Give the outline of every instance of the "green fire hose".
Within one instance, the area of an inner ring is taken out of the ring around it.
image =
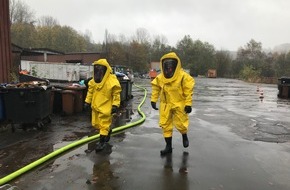
[[[65,152],[73,148],[97,139],[101,136],[98,134],[84,139],[82,139],[67,145],[43,157],[33,162],[14,172],[0,179],[0,185],[6,184],[6,183],[19,176],[30,170],[43,163],[55,157],[60,154]],[[140,120],[131,123],[125,124],[127,125],[122,126],[112,129],[112,134],[116,133],[140,124],[144,122],[146,118],[145,114],[141,111],[141,107],[144,103],[147,95],[147,91],[145,88],[138,86],[134,84],[137,88],[140,88],[144,90],[144,97],[140,104],[139,104],[137,109],[139,114],[142,116]]]

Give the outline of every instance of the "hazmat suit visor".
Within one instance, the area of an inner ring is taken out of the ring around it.
[[[168,79],[174,76],[175,71],[177,66],[178,61],[175,59],[167,58],[169,59],[166,59],[162,60],[162,68],[164,77]]]
[[[94,79],[96,83],[100,83],[103,79],[106,73],[107,67],[103,65],[94,65]]]

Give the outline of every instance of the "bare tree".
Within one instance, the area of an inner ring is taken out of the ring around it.
[[[133,40],[134,40],[141,44],[150,43],[150,35],[148,31],[146,30],[148,29],[142,28],[138,28],[136,32],[136,34],[133,38]]]
[[[166,36],[162,35],[159,35],[159,37],[161,44],[165,44],[164,45],[168,44],[168,40]]]
[[[54,18],[51,16],[43,16],[39,18],[38,21],[38,25],[42,27],[52,27],[58,25],[59,25],[59,24],[58,20]]]
[[[121,42],[123,44],[128,44],[129,42],[127,38],[124,34],[119,34],[118,36],[119,42]]]
[[[34,13],[26,3],[20,0],[10,0],[9,6],[10,12],[10,20],[12,24],[15,23],[28,23],[32,24],[35,22],[34,17]]]

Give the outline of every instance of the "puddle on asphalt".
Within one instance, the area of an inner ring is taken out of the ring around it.
[[[74,165],[74,162],[81,166],[90,176],[87,179],[86,184],[93,186],[105,186],[113,181],[118,178],[113,174],[112,169],[113,166],[110,159],[110,155],[112,152],[112,145],[110,145],[110,142],[115,142],[119,142],[125,139],[125,131],[121,131],[116,133],[112,134],[113,138],[106,144],[105,148],[101,153],[95,154],[95,145],[98,140],[92,141],[76,148],[66,153],[60,157],[56,159],[53,163],[48,166],[52,176],[56,173],[58,173],[64,170],[68,169]],[[123,126],[130,122],[134,119],[139,119],[138,113],[134,112],[132,108],[132,102],[130,102],[125,108],[121,109],[117,115],[113,119],[112,128]],[[66,141],[55,144],[54,147],[53,145],[54,150],[64,147],[72,142]],[[83,133],[78,133],[76,132],[71,136],[71,140],[75,140],[81,137],[88,138],[88,136],[83,137]],[[90,134],[95,136],[97,134]],[[70,139],[68,136],[67,140]],[[119,163],[113,163],[118,164]]]
[[[281,99],[277,97],[278,91],[277,85],[258,84],[246,83],[241,81],[228,79],[215,79],[213,80],[196,78],[196,82],[194,98],[194,105],[202,106],[206,109],[199,109],[195,114],[205,116],[214,123],[219,123],[226,125],[232,129],[232,131],[245,139],[266,142],[290,142],[290,122],[289,117],[290,111],[290,99]],[[225,115],[230,118],[224,118],[225,122],[218,120]],[[236,118],[235,121],[231,121],[231,118]]]
[[[53,164],[49,165],[51,172],[59,172],[66,169],[71,166],[67,165],[75,160],[75,161],[82,159],[83,161],[82,167],[84,167],[89,174],[92,170],[92,163],[94,170],[98,171],[100,166],[104,171],[106,168],[106,163],[109,160],[106,160],[99,166],[94,162],[100,160],[95,158],[95,145],[98,140],[95,140],[80,146],[70,151],[66,152],[54,161]],[[133,112],[131,104],[128,104],[125,108],[121,109],[118,114],[113,118],[112,128],[120,127],[125,125],[132,120],[132,118],[136,113]],[[66,146],[73,142],[73,141],[78,140],[81,138],[87,138],[90,136],[84,136],[85,133],[79,132],[74,132],[74,134],[69,136],[65,136],[64,141],[58,143],[53,146],[54,151],[58,149]],[[122,141],[125,137],[124,130],[119,132],[111,135],[114,136],[114,139],[111,138],[111,141]],[[107,142],[105,148],[98,156],[102,156],[107,157],[112,151],[112,146]],[[94,184],[100,181],[100,176],[93,175],[92,179],[88,179],[87,184]],[[91,160],[91,162],[86,161],[87,155]],[[92,136],[99,133],[89,135]],[[99,180],[96,181],[97,177]],[[108,175],[110,174],[105,174]]]
[[[242,129],[247,128],[254,129],[257,133],[257,126],[267,120],[269,127],[260,128],[260,132],[266,133],[274,129],[271,126],[275,126],[276,120],[282,119],[283,126],[289,127],[289,120],[290,100],[281,100],[277,98],[277,90],[275,86],[266,87],[262,87],[264,91],[264,97],[262,101],[259,99],[259,95],[256,91],[256,85],[251,85],[236,80],[218,79],[211,79],[210,86],[207,80],[196,79],[196,87],[194,97],[194,104],[198,104],[198,106],[202,106],[202,109],[198,109],[194,115],[198,117],[199,114],[207,117],[206,122],[212,117],[215,124],[217,124],[221,117],[229,113],[237,118],[233,123],[234,127]],[[108,181],[114,181],[117,177],[112,171],[114,166],[119,164],[111,156],[114,147],[106,146],[105,151],[101,154],[96,155],[94,151],[96,140],[83,145],[62,154],[47,166],[51,172],[49,175],[53,175],[58,172],[72,168],[74,164],[81,165],[82,169],[90,175],[87,179],[87,184],[96,184],[106,186]],[[113,127],[122,126],[131,121],[138,120],[139,118],[136,107],[143,98],[144,90],[135,90],[133,99],[114,119]],[[76,140],[89,137],[86,132],[73,132],[73,135],[65,137],[62,142],[57,143],[53,147],[53,151],[65,146]],[[278,138],[279,132],[276,137],[262,136],[258,135],[250,140],[269,142],[285,142]],[[187,174],[187,159],[188,155],[185,153],[182,158],[182,162],[180,166],[180,173]],[[124,131],[119,134],[114,135],[113,142],[125,140],[126,135]],[[145,122],[149,130],[153,131],[151,126],[156,125],[155,120],[153,124],[149,119]],[[170,157],[169,160],[164,159],[164,167],[170,169]],[[215,125],[217,130],[224,129],[219,126],[226,126],[222,125]],[[150,85],[146,79],[146,87],[150,90]],[[231,117],[223,118],[230,122]],[[227,125],[224,130],[227,130],[230,125]],[[200,124],[206,127],[207,123]],[[276,128],[282,130],[280,125]],[[240,135],[248,135],[253,136],[253,134],[245,134]],[[239,131],[238,134],[245,132]],[[257,121],[257,123],[252,123]]]
[[[62,155],[58,158],[53,161],[53,163],[46,167],[50,170],[49,175],[52,179],[53,178],[61,173],[66,170],[70,170],[74,171],[76,168],[80,168],[82,172],[88,176],[85,177],[86,181],[80,181],[81,184],[85,183],[91,187],[107,187],[105,186],[112,187],[115,181],[117,181],[119,177],[114,173],[114,167],[121,164],[116,161],[112,160],[110,155],[113,151],[113,147],[110,143],[112,141],[119,141],[125,138],[124,132],[121,134],[113,134],[114,138],[111,138],[111,141],[107,143],[103,151],[95,153],[95,145],[97,141],[92,141],[88,143],[78,147]],[[54,151],[69,144],[69,142],[62,142],[54,145]]]

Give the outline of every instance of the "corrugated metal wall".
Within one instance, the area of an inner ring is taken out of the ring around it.
[[[0,83],[4,83],[9,82],[9,75],[11,68],[12,61],[11,54],[11,47],[10,28],[9,9],[9,0],[0,0]]]

